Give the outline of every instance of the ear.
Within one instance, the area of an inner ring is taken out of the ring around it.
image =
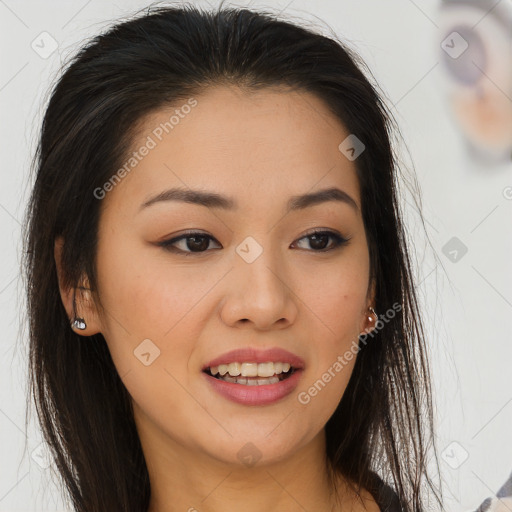
[[[367,309],[372,306],[378,316],[378,312],[375,307],[375,294],[376,284],[374,279],[369,287],[369,291],[367,295],[367,302],[364,310],[362,313],[362,319],[360,325],[360,335],[363,335],[369,333],[375,329],[375,326],[378,319],[372,312]]]
[[[56,265],[60,294],[63,304],[68,316],[71,328],[78,334],[89,336],[101,332],[101,324],[97,309],[92,296],[89,283],[87,279],[81,279],[78,287],[68,287],[64,285],[61,258],[62,250],[64,243],[64,239],[60,236],[55,239],[54,252],[54,257]],[[75,315],[80,318],[83,318],[87,327],[83,330],[75,329],[71,324],[74,319]]]

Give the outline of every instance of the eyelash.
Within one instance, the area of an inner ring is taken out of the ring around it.
[[[172,246],[174,244],[184,239],[199,237],[197,238],[208,238],[218,243],[219,243],[215,238],[205,233],[199,232],[188,232],[184,234],[172,239],[159,242],[158,245],[170,252],[185,256],[205,254],[208,251],[185,251]],[[316,235],[327,235],[335,240],[332,248],[317,250],[312,249],[312,252],[321,253],[329,252],[342,247],[347,244],[350,239],[342,236],[338,233],[330,230],[316,230],[308,233],[299,239],[299,241]]]

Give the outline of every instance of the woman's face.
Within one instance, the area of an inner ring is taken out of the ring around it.
[[[350,135],[317,98],[309,94],[270,89],[250,94],[234,88],[218,87],[147,118],[133,147],[135,161],[128,158],[125,175],[102,199],[97,260],[99,291],[105,310],[97,315],[97,330],[103,333],[118,371],[133,400],[137,427],[165,447],[172,446],[175,454],[204,454],[220,462],[239,463],[260,459],[260,463],[278,461],[303,448],[319,435],[344,393],[356,360],[344,358],[366,326],[366,308],[373,304],[368,294],[369,258],[355,166],[337,147]],[[175,187],[184,192],[200,191],[222,196],[205,205],[169,198],[152,199]],[[249,384],[222,381],[205,373],[205,367],[234,363],[227,368],[235,374],[242,370]],[[346,200],[300,201],[292,198],[332,188],[341,190],[337,197]],[[283,365],[255,365],[264,362],[290,363],[297,371],[283,381],[263,376],[283,369]],[[198,234],[164,246],[163,242],[178,238],[190,231]],[[331,235],[308,236],[314,231],[330,231]],[[350,240],[337,246],[336,234]]]

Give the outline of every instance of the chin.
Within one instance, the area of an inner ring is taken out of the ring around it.
[[[271,439],[263,435],[256,436],[239,436],[235,435],[226,442],[222,443],[215,442],[216,451],[212,452],[210,447],[206,447],[211,456],[221,463],[229,465],[234,465],[243,468],[248,468],[268,466],[281,462],[292,456],[296,452],[300,450],[302,446],[296,445],[290,442],[290,437],[288,436]]]

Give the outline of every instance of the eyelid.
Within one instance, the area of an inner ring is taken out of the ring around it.
[[[173,247],[173,244],[185,239],[193,237],[194,235],[210,239],[221,245],[214,236],[206,232],[190,229],[192,230],[187,230],[179,235],[170,239],[156,243],[167,251],[178,255],[189,256],[201,256],[209,253],[210,249],[203,251],[186,251]],[[323,254],[331,252],[341,248],[348,243],[352,236],[345,237],[338,231],[331,228],[311,228],[295,240],[292,245],[297,242],[316,234],[320,235],[324,234],[335,240],[333,247],[326,249],[314,250],[298,249],[308,252]]]
[[[180,249],[173,247],[173,244],[185,239],[195,236],[208,238],[215,241],[217,244],[221,245],[214,236],[206,232],[191,229],[185,231],[179,235],[167,240],[160,241],[157,245],[162,247],[166,250],[173,253],[186,256],[193,255],[198,256],[208,254],[210,250],[196,252],[190,251],[184,251]]]
[[[313,228],[307,231],[293,242],[294,244],[302,239],[307,238],[316,234],[320,235],[324,234],[334,239],[335,241],[332,247],[328,249],[314,250],[307,250],[307,252],[318,253],[318,254],[327,253],[334,251],[342,247],[347,244],[352,237],[343,235],[338,231],[334,229],[330,228]]]

